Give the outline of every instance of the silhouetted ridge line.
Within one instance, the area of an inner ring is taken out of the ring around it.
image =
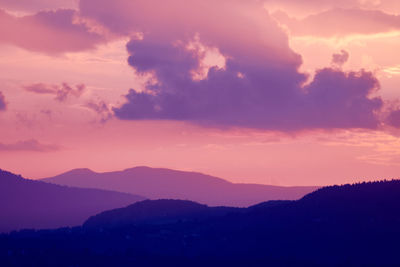
[[[139,224],[168,224],[176,222],[183,222],[193,220],[202,220],[214,217],[222,216],[228,213],[240,210],[239,208],[221,207],[210,207],[190,201],[176,200],[147,200],[135,203],[127,207],[104,212],[90,218],[85,222],[84,227],[118,227]]]
[[[97,189],[87,189],[70,187],[51,184],[40,181],[25,179],[20,175],[15,175],[7,171],[0,170],[0,232],[15,230],[26,228],[57,228],[65,226],[70,226],[81,225],[88,218],[94,214],[107,210],[125,206],[146,198],[140,196],[129,194]]]
[[[0,170],[0,178],[7,179],[5,178],[12,179],[19,179],[23,180],[24,178],[20,175],[14,174],[5,170],[1,169]]]
[[[146,196],[150,199],[174,199],[189,200],[213,206],[226,206],[247,207],[264,201],[273,200],[296,200],[313,191],[319,187],[284,187],[254,184],[235,184],[217,177],[195,172],[189,172],[172,170],[160,168],[156,169],[142,166],[119,171],[102,173],[74,170],[51,178],[43,179],[46,182],[77,187],[105,189],[109,190]]]
[[[343,197],[351,198],[364,197],[378,197],[382,195],[388,195],[397,194],[400,187],[400,180],[393,179],[393,180],[372,181],[368,182],[363,182],[351,184],[337,185],[324,187],[317,190],[303,197],[302,200],[307,200],[320,197],[320,196],[325,198],[330,197],[336,197],[338,201]]]

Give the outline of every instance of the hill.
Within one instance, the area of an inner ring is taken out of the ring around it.
[[[239,208],[219,207],[210,207],[190,201],[174,200],[147,200],[135,203],[127,207],[104,212],[90,218],[85,222],[84,227],[90,228],[101,227],[105,228],[149,224],[167,224],[179,222],[184,222],[192,220],[205,220],[214,217],[223,216],[231,212],[236,212],[240,210]]]
[[[173,200],[143,201],[123,209],[105,212],[88,220],[84,227],[51,231],[27,231],[0,236],[0,264],[16,266],[27,264],[42,266],[176,266],[381,266],[400,266],[400,260],[398,256],[400,235],[400,181],[383,181],[379,182],[327,187],[316,191],[297,201],[276,201],[263,203],[244,209],[231,209],[213,216],[214,209],[191,202]]]
[[[6,171],[0,170],[0,232],[8,231],[26,228],[55,228],[80,225],[88,218],[94,214],[107,210],[126,206],[134,202],[144,200],[144,197],[123,193],[94,189],[88,189],[74,188],[50,184],[44,182],[25,179]]]
[[[77,169],[54,177],[43,179],[42,181],[56,184],[88,188],[94,188],[110,190],[146,196],[148,199],[177,199],[194,201],[212,206],[226,206],[245,207],[269,200],[293,200],[301,198],[306,194],[318,189],[318,187],[284,187],[253,184],[235,184],[219,178],[194,172],[188,172],[165,169],[157,169],[145,167],[137,167],[122,171],[102,173],[97,173],[87,169]]]

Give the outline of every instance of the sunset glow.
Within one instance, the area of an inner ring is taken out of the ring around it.
[[[89,168],[98,172],[121,170],[137,166],[160,167],[211,174],[234,182],[279,185],[324,185],[383,179],[399,178],[400,162],[400,0],[267,0],[263,1],[253,0],[112,0],[0,0],[0,167],[36,179],[53,176],[75,168]]]

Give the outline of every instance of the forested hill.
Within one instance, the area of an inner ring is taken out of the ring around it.
[[[8,252],[0,255],[0,263],[19,266],[27,263],[42,266],[56,265],[63,266],[159,266],[400,266],[400,259],[397,254],[400,249],[400,182],[396,180],[360,184],[326,187],[308,195],[297,201],[278,201],[262,203],[245,209],[234,209],[216,214],[208,207],[190,202],[144,201],[113,213],[111,217],[98,216],[96,223],[91,225],[89,220],[86,226],[69,229],[60,229],[56,231],[27,231],[0,236],[0,252],[7,248]],[[145,211],[152,206],[153,212],[139,216],[139,210]],[[110,224],[109,218],[126,222],[122,224]],[[172,216],[175,220],[164,220],[166,216]],[[166,215],[165,208],[175,211]]]

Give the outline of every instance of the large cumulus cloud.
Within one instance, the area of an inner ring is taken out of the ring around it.
[[[108,1],[104,0],[80,0],[80,10],[82,15],[96,20],[116,33],[133,36],[126,47],[130,55],[128,61],[137,73],[152,76],[144,91],[130,90],[126,97],[126,103],[114,109],[114,113],[121,119],[132,120],[156,119],[181,120],[213,126],[246,127],[279,130],[295,130],[321,128],[327,129],[338,128],[377,128],[380,123],[377,115],[383,104],[381,98],[371,96],[379,88],[379,84],[373,74],[364,71],[344,72],[336,68],[327,68],[318,71],[313,79],[307,83],[307,76],[298,70],[302,63],[301,57],[290,49],[286,35],[265,10],[261,1],[253,0],[221,0],[217,1],[197,0],[170,0],[166,1],[148,0],[129,1],[125,0]],[[207,48],[216,49],[225,57],[225,65],[211,67],[201,79],[195,79],[193,74],[202,67],[205,55],[202,51]],[[193,43],[201,44],[203,50],[196,48]]]
[[[378,128],[379,122],[376,113],[383,105],[381,98],[369,98],[370,94],[377,89],[378,83],[371,73],[363,72],[344,73],[338,70],[328,69],[320,70],[311,84],[303,88],[291,86],[282,82],[285,78],[284,73],[276,73],[278,81],[271,80],[271,77],[265,77],[260,73],[246,73],[245,78],[239,78],[231,72],[212,69],[206,80],[189,82],[181,89],[173,92],[161,89],[157,93],[151,92],[137,92],[131,89],[126,98],[128,102],[121,107],[114,109],[115,114],[122,119],[138,120],[143,119],[162,119],[191,121],[212,126],[234,126],[288,131],[295,130],[322,128],[326,129],[339,128]]]

